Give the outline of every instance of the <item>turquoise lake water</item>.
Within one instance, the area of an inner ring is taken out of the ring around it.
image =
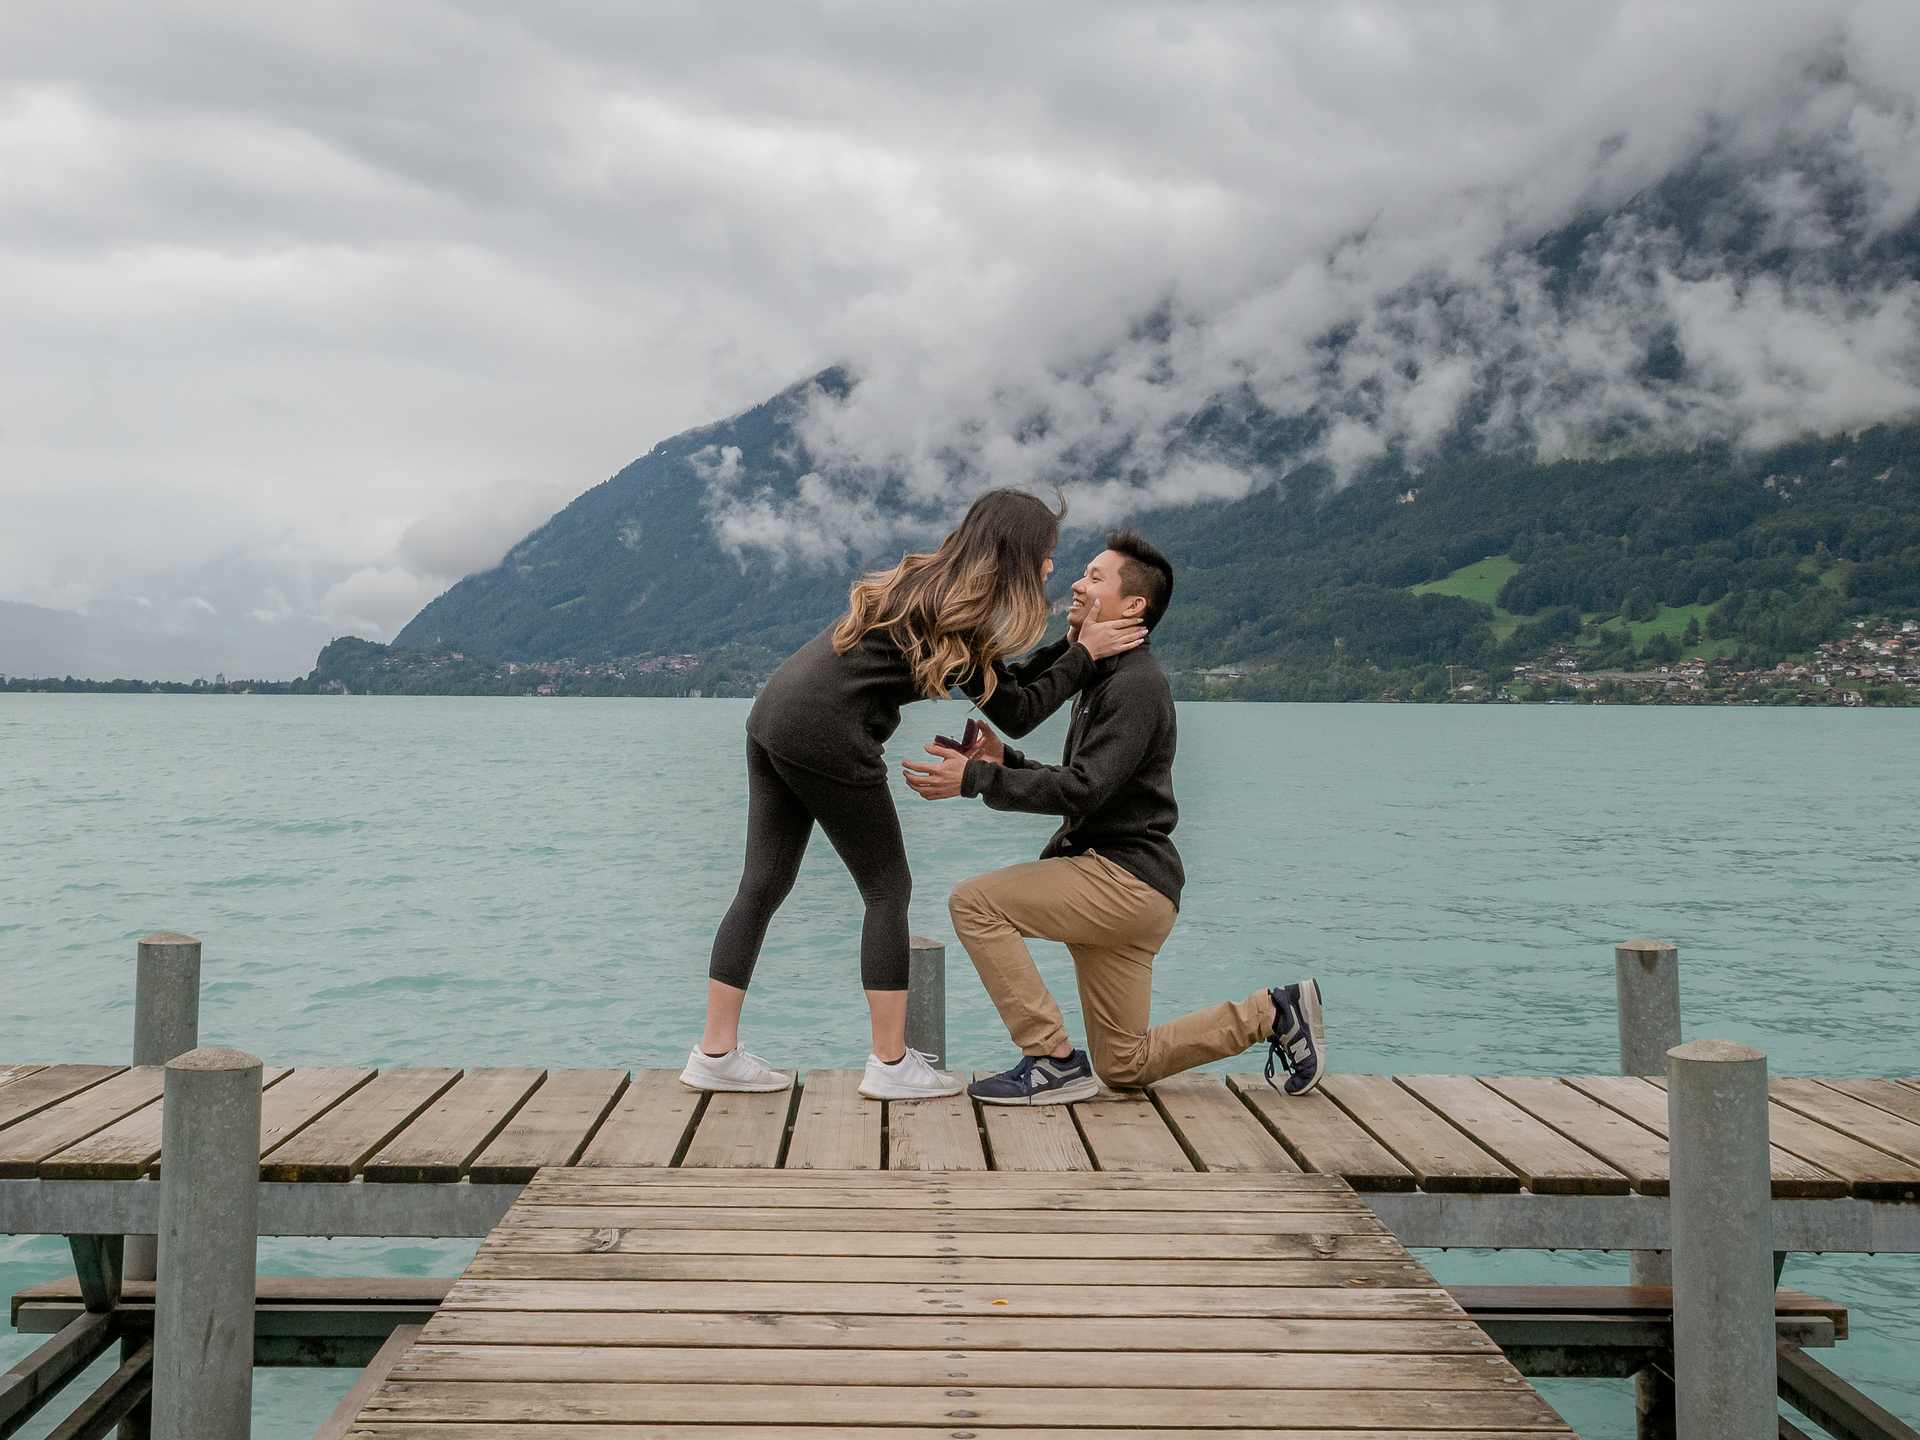
[[[133,940],[159,928],[204,938],[203,1042],[239,1045],[275,1062],[678,1066],[698,1030],[708,945],[737,878],[744,832],[743,701],[0,696],[0,1060],[122,1060],[130,1049]],[[1313,972],[1327,990],[1332,1061],[1339,1070],[1526,1072],[1617,1069],[1612,944],[1645,933],[1680,944],[1689,1037],[1721,1035],[1765,1048],[1775,1073],[1920,1075],[1920,773],[1913,713],[1605,708],[1183,705],[1177,781],[1189,883],[1181,919],[1156,968],[1156,1012],[1166,1014]],[[786,1066],[857,1064],[867,1035],[857,976],[858,899],[829,846],[817,841],[761,960],[744,1032],[751,1046]],[[1049,822],[919,799],[895,783],[915,875],[914,928],[949,941],[949,1051],[958,1065],[1011,1060],[1005,1035],[949,931],[944,897],[960,878],[1037,854]],[[1852,1305],[1855,1337],[1824,1357],[1909,1422],[1920,1421],[1920,1257],[1795,1258],[1785,1282]],[[454,1273],[472,1242],[268,1242],[262,1268],[298,1273]],[[1624,1281],[1624,1256],[1451,1253],[1424,1257],[1450,1283]],[[304,1440],[352,1380],[346,1372],[259,1372],[257,1436]],[[1630,1388],[1618,1382],[1557,1382],[1542,1387],[1588,1440],[1632,1435]],[[0,1295],[67,1271],[62,1241],[0,1237]],[[962,722],[958,704],[909,709],[896,754]],[[1063,949],[1035,947],[1076,1024]],[[1056,717],[1025,748],[1057,755],[1063,721]],[[0,1330],[0,1365],[32,1343]]]

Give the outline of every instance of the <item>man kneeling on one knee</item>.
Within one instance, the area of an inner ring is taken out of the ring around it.
[[[1268,1079],[1281,1066],[1288,1095],[1304,1095],[1318,1083],[1325,1055],[1319,989],[1311,978],[1149,1026],[1153,962],[1176,920],[1185,871],[1171,837],[1178,816],[1172,785],[1177,723],[1169,685],[1148,644],[1100,661],[1074,703],[1061,765],[1031,761],[987,728],[969,753],[930,744],[936,763],[905,762],[906,782],[927,799],[978,797],[992,809],[1064,816],[1039,860],[980,875],[957,886],[950,899],[952,922],[1023,1058],[1013,1068],[969,1087],[976,1099],[999,1104],[1064,1103],[1092,1097],[1101,1085],[1134,1088],[1268,1042]],[[1139,616],[1150,634],[1171,601],[1174,575],[1168,559],[1134,532],[1115,533],[1073,586],[1063,652],[1085,620]],[[1031,937],[1066,943],[1074,962],[1090,1056],[1076,1047],[1025,943]]]

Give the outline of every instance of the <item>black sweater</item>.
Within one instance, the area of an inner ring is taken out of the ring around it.
[[[890,635],[876,629],[845,655],[833,651],[831,626],[786,660],[766,684],[748,716],[747,733],[776,757],[850,784],[885,784],[883,748],[899,726],[901,706],[922,699],[906,659]],[[1033,652],[1024,662],[996,664],[997,687],[989,700],[981,701],[983,676],[971,677],[958,685],[998,730],[1017,737],[1032,731],[1093,676],[1095,665],[1086,648],[1062,640]]]
[[[966,765],[961,792],[1000,810],[1052,814],[1067,818],[1042,851],[1042,859],[1096,851],[1179,905],[1184,879],[1183,863],[1170,837],[1178,818],[1171,777],[1177,739],[1173,701],[1167,679],[1147,646],[1095,663],[1094,676],[1075,707],[1061,766],[1036,763],[1009,747],[1003,765],[975,760]]]

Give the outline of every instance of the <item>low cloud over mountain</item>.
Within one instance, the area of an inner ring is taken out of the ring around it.
[[[0,471],[0,598],[94,611],[160,589],[215,606],[199,623],[292,637],[284,619],[378,636],[657,437],[736,412],[832,362],[859,382],[815,397],[798,427],[815,478],[783,490],[716,452],[701,479],[719,539],[797,564],[920,533],[981,484],[1074,482],[1085,519],[1151,501],[1230,497],[1313,458],[1352,474],[1387,452],[1420,459],[1469,444],[1554,454],[1720,438],[1753,444],[1912,413],[1920,399],[1911,221],[1920,199],[1920,12],[1907,0],[1779,0],[1307,7],[1166,0],[960,7],[674,4],[330,6],[323,13],[215,2],[181,15],[113,1],[84,10],[31,1],[0,14]],[[213,568],[245,592],[225,601],[188,582]],[[1572,253],[1542,253],[1541,236],[1574,236]]]

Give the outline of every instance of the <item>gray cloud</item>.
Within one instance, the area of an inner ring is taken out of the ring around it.
[[[1072,479],[1091,453],[1118,458],[1113,481],[1074,496],[1087,519],[1139,500],[1231,494],[1268,478],[1179,445],[1186,418],[1220,394],[1329,415],[1324,451],[1339,466],[1432,443],[1505,354],[1496,436],[1567,450],[1622,412],[1674,432],[1760,439],[1781,425],[1849,425],[1914,404],[1913,295],[1892,277],[1863,293],[1811,265],[1766,285],[1695,272],[1654,233],[1612,236],[1618,273],[1573,307],[1551,305],[1510,246],[1591,204],[1616,205],[1714,142],[1752,156],[1807,155],[1803,171],[1775,165],[1754,199],[1784,242],[1813,257],[1906,222],[1920,202],[1920,20],[1909,0],[1287,5],[1167,0],[949,6],[572,3],[170,7],[25,2],[0,13],[0,599],[176,616],[194,594],[217,609],[185,624],[288,638],[283,671],[305,668],[314,627],[389,634],[417,605],[662,436],[739,409],[836,359],[865,377],[848,402],[815,404],[806,427],[822,473],[784,507],[716,474],[715,524],[731,543],[804,557],[900,537],[872,502],[875,477],[895,474],[936,509],[958,463],[979,483]],[[1699,360],[1693,390],[1655,394],[1635,379],[1635,343],[1663,325]],[[1870,201],[1854,232],[1836,231],[1818,204],[1825,177],[1845,173]],[[1333,375],[1313,342],[1337,325],[1356,337]]]

